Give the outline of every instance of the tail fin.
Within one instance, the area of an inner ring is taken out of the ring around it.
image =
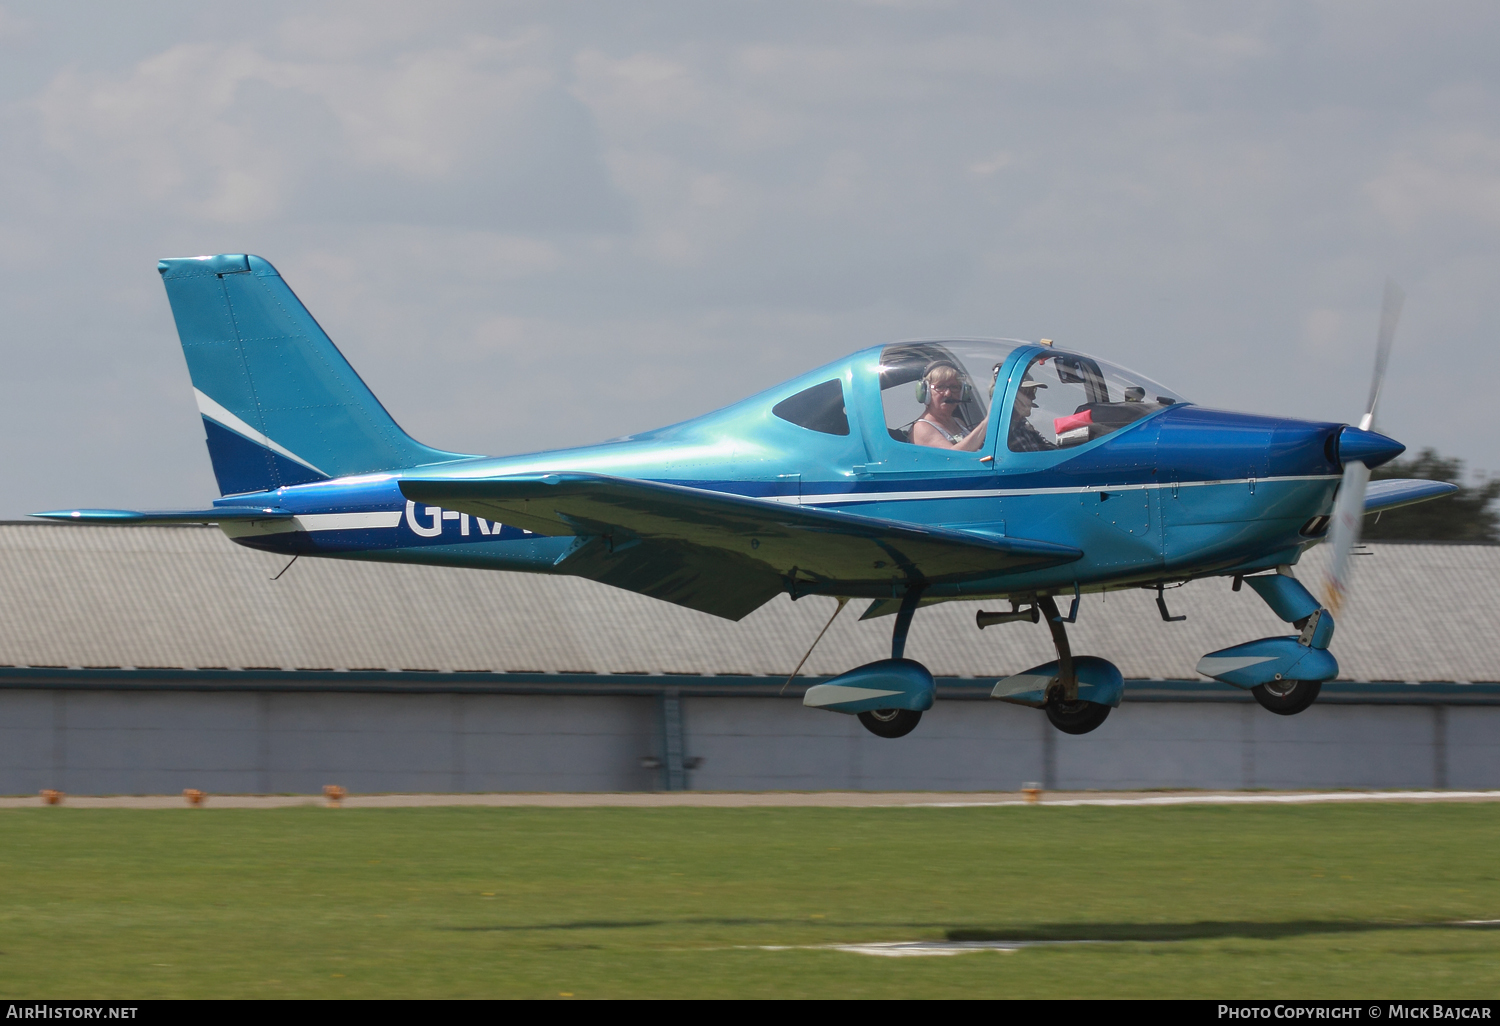
[[[222,495],[244,493],[356,474],[399,469],[468,457],[423,446],[401,430],[268,261],[252,255],[226,254],[217,256],[163,260],[158,264],[169,298],[207,435],[207,444]]]

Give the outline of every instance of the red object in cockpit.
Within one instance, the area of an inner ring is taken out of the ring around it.
[[[1091,410],[1086,410],[1081,413],[1054,419],[1054,430],[1057,435],[1061,435],[1069,431],[1088,426],[1094,423]]]

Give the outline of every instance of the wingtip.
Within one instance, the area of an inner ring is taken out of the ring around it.
[[[165,510],[143,511],[111,509],[83,509],[48,511],[29,514],[29,516],[63,522],[109,524],[113,525],[134,524],[174,525],[179,524],[208,524],[229,521],[286,519],[294,517],[292,512],[274,507],[252,506],[220,506],[209,509],[193,510]]]
[[[38,512],[27,514],[32,517],[57,521],[103,521],[120,522],[138,518],[142,515],[136,511],[124,510],[84,509],[73,509]]]

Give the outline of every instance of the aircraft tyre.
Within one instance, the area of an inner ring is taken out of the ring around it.
[[[872,733],[883,738],[899,738],[911,732],[918,724],[922,715],[920,711],[893,709],[881,709],[858,713],[858,720]]]
[[[1297,681],[1283,680],[1257,686],[1251,689],[1257,701],[1266,709],[1279,715],[1294,715],[1307,709],[1319,695],[1322,681]]]
[[[1045,712],[1050,722],[1059,730],[1065,733],[1076,735],[1086,734],[1098,728],[1107,718],[1111,707],[1103,704],[1079,700],[1071,702],[1054,700],[1045,705]]]

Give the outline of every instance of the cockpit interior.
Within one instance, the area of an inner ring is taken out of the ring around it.
[[[1105,436],[1153,412],[1182,401],[1181,397],[1144,377],[1081,354],[1058,352],[1039,355],[1029,362],[1018,384],[1010,420],[1008,447],[1011,451],[1033,451],[1076,446]]]
[[[1001,380],[1008,358],[1021,343],[969,340],[906,342],[890,345],[882,351],[879,369],[882,403],[888,434],[899,443],[977,449],[959,442],[960,437],[982,438],[996,403],[1010,403],[997,423],[1005,425],[1008,450],[1015,452],[1042,451],[1070,448],[1098,439],[1162,408],[1184,401],[1182,397],[1144,376],[1080,354],[1053,350],[1035,356],[1020,370],[1013,369]],[[936,425],[938,430],[917,430],[923,420]]]

